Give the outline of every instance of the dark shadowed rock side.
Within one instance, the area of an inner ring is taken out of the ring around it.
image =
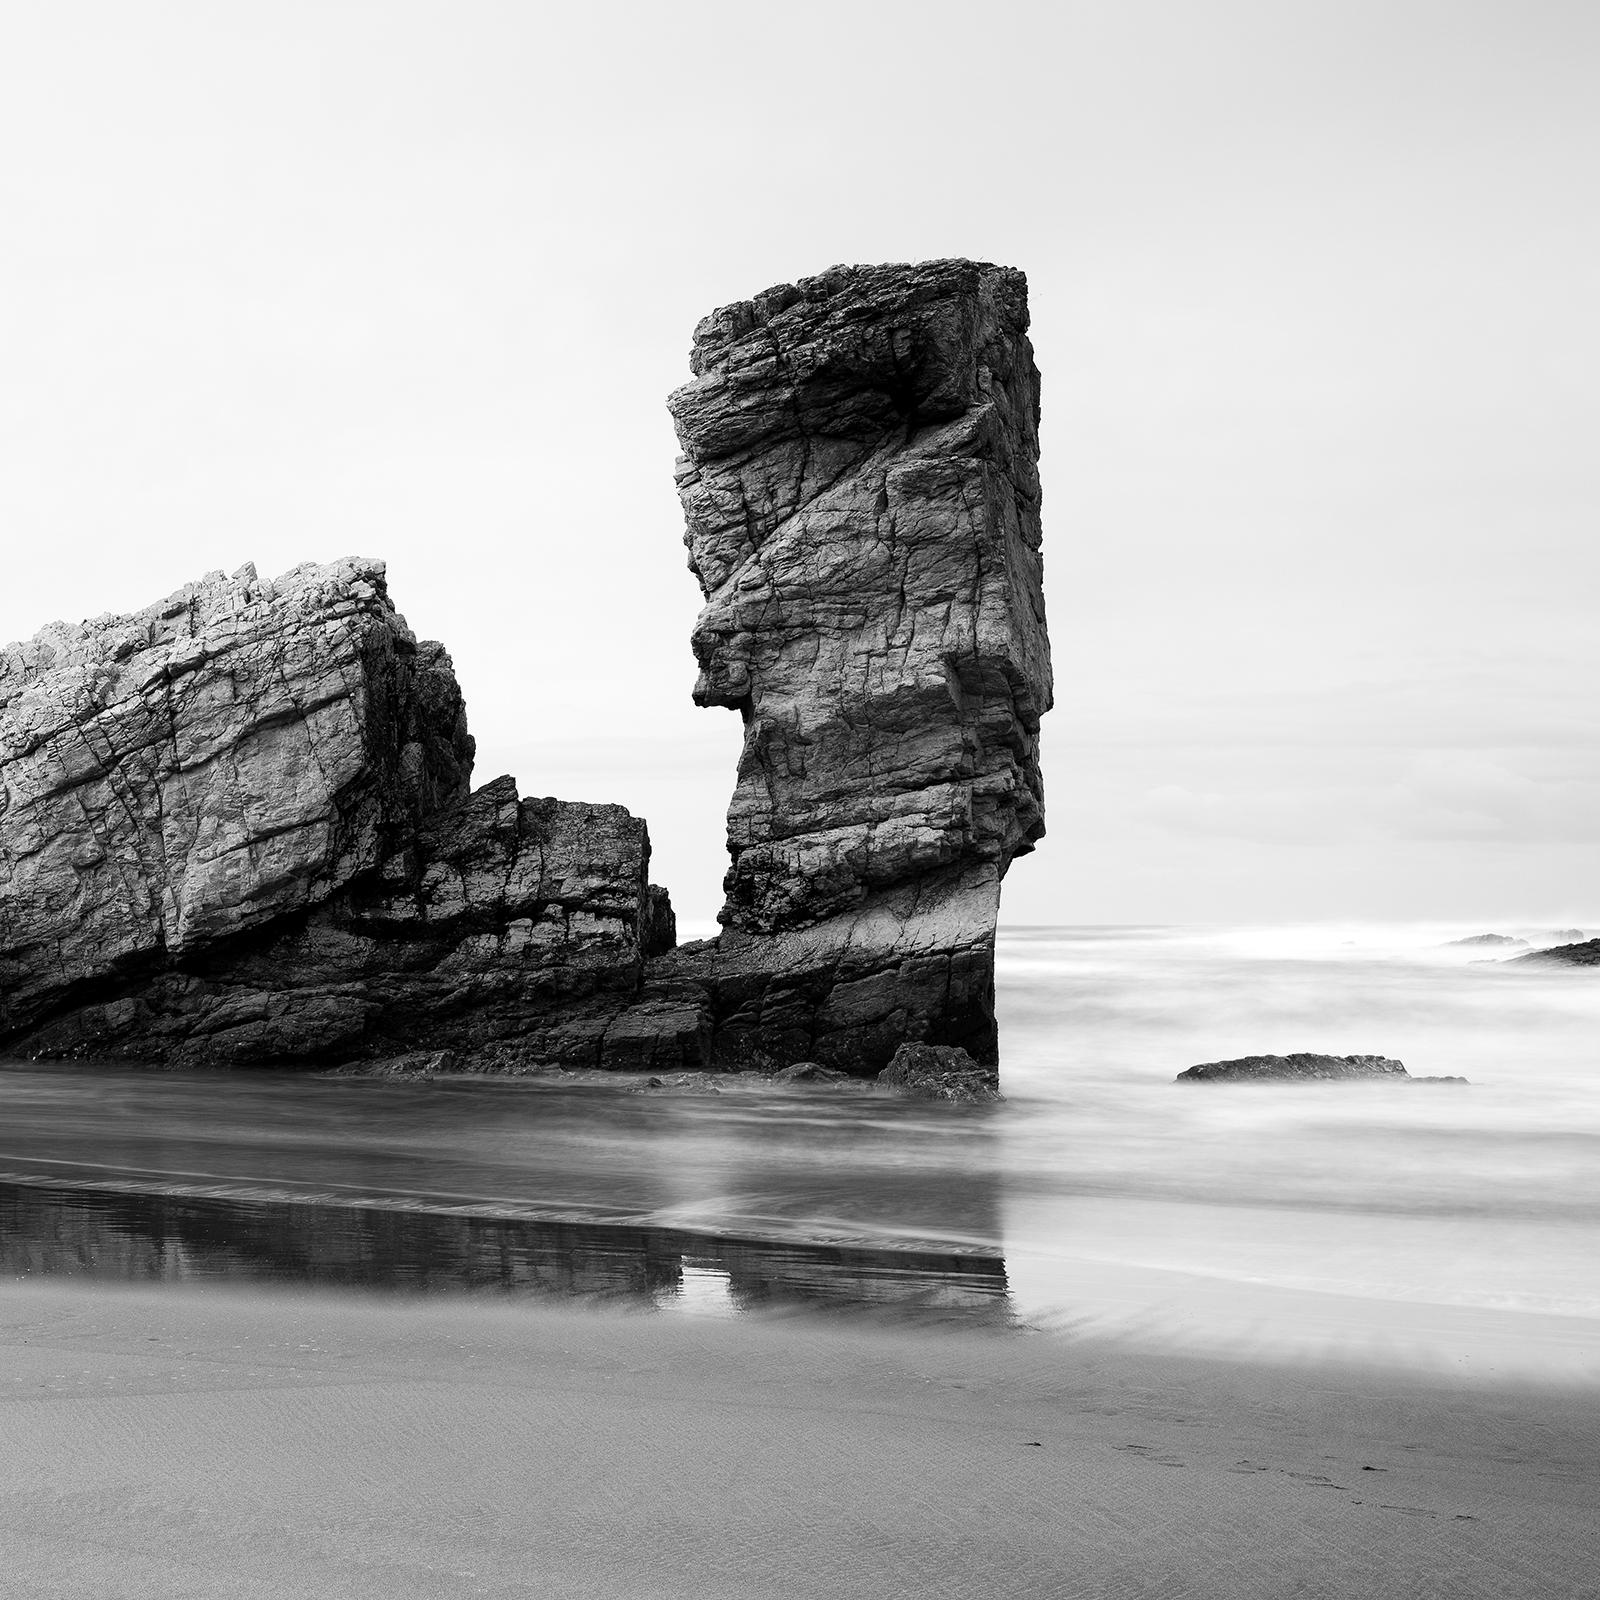
[[[1401,1061],[1372,1055],[1335,1056],[1312,1053],[1295,1053],[1281,1056],[1261,1055],[1196,1065],[1177,1075],[1176,1083],[1340,1081],[1364,1079],[1397,1080],[1420,1083],[1466,1083],[1464,1078],[1449,1076],[1412,1078]]]
[[[211,576],[142,613],[50,628],[0,656],[0,1043],[11,1053],[144,1059],[180,1065],[329,1061],[421,1048],[516,1045],[519,1058],[648,1066],[629,1033],[646,957],[673,943],[666,895],[649,885],[646,827],[621,807],[521,798],[508,777],[468,793],[473,748],[450,659],[438,643],[417,643],[388,599],[381,562],[349,560],[260,581],[252,568]]]
[[[858,1073],[878,1072],[904,1041],[963,1047],[985,1067],[996,1062],[992,949],[1003,874],[1044,833],[1037,733],[1053,694],[1042,591],[1038,457],[1039,380],[1029,344],[1025,278],[1016,270],[964,261],[837,269],[712,313],[695,331],[691,382],[670,399],[683,451],[678,476],[691,564],[707,599],[692,640],[700,668],[696,702],[739,711],[746,735],[728,821],[729,864],[719,938],[683,947],[651,968],[661,992],[700,1009],[711,1060],[729,1066],[812,1060]]]

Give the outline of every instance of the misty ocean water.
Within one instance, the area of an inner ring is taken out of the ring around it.
[[[215,1208],[297,1207],[317,1237],[287,1253],[302,1262],[333,1248],[341,1216],[412,1215],[489,1223],[675,1230],[674,1236],[846,1252],[764,1263],[765,1282],[787,1270],[818,1303],[873,1251],[867,1300],[901,1293],[926,1308],[981,1301],[1000,1283],[1011,1322],[1042,1329],[1127,1331],[1193,1345],[1452,1358],[1490,1317],[1497,1349],[1523,1368],[1600,1366],[1600,980],[1594,969],[1509,965],[1448,941],[1479,930],[1437,926],[1291,929],[1014,928],[999,945],[1004,1105],[972,1107],[907,1102],[870,1090],[730,1085],[724,1094],[637,1093],[637,1085],[464,1080],[396,1081],[246,1072],[176,1074],[87,1065],[9,1063],[0,1074],[0,1179],[16,1194],[99,1196],[95,1236],[63,1231],[62,1213],[12,1204],[0,1233],[5,1272],[115,1270],[103,1230],[150,1231],[154,1222],[107,1219],[104,1196],[180,1197]],[[1414,1076],[1466,1076],[1467,1086],[1405,1082],[1175,1085],[1174,1075],[1198,1061],[1301,1050],[1398,1056]],[[644,1285],[664,1308],[726,1314],[748,1303],[750,1276],[705,1245]],[[442,1240],[437,1230],[385,1235],[391,1281],[424,1282]],[[249,1251],[286,1254],[246,1228],[228,1251],[185,1255],[185,1271],[236,1270]],[[343,1255],[370,1257],[378,1247],[369,1228]],[[920,1276],[883,1267],[921,1252]]]

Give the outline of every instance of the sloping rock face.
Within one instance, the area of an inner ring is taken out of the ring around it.
[[[647,957],[672,945],[671,906],[649,882],[646,826],[620,807],[522,799],[508,777],[468,794],[473,748],[450,659],[439,644],[416,641],[389,601],[381,562],[349,560],[262,582],[251,568],[209,578],[136,615],[52,628],[0,655],[0,1043],[15,1053],[118,1056],[188,1064],[339,1060],[416,1048],[503,1045],[518,1055],[595,1064],[678,1064],[682,1032],[694,1054],[697,1020],[648,1004],[644,1043],[628,1032]]]
[[[657,979],[703,994],[716,1064],[811,1059],[859,1072],[878,1071],[905,1040],[963,1047],[984,1064],[994,1063],[993,940],[1002,876],[1044,831],[1037,733],[1053,694],[1043,600],[1038,453],[1039,381],[1029,342],[1025,278],[1016,270],[964,261],[840,268],[712,313],[695,331],[692,381],[670,399],[683,451],[678,477],[691,564],[707,599],[692,640],[700,668],[696,702],[739,710],[747,730],[729,819],[724,933],[657,966]]]
[[[1600,938],[1581,942],[1570,943],[1530,952],[1510,959],[1510,964],[1594,966],[1600,964]]]

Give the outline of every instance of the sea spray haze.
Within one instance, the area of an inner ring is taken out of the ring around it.
[[[1047,1258],[1098,1258],[1243,1285],[1271,1284],[1372,1299],[1600,1316],[1600,985],[1582,971],[1501,965],[1447,941],[1473,931],[1458,926],[1348,926],[1329,927],[1021,929],[1005,936],[1000,1000],[1007,1045],[1004,1081],[1016,1113],[1006,1124],[1006,1224],[1015,1279],[1023,1241],[1046,1256],[1034,1293],[1063,1307],[1069,1299]],[[1174,1074],[1202,1060],[1302,1050],[1393,1055],[1417,1075],[1465,1076],[1466,1086],[1388,1082],[1174,1085]]]

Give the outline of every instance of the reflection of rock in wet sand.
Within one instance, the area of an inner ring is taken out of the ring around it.
[[[444,1292],[460,1291],[610,1298],[706,1310],[705,1282],[718,1282],[728,1310],[771,1308],[883,1309],[948,1318],[1006,1321],[1010,1315],[1004,1262],[996,1256],[783,1244],[727,1239],[685,1230],[568,1223],[316,1203],[144,1194],[0,1183],[0,1270],[11,1276],[79,1276],[138,1282],[208,1279]]]

